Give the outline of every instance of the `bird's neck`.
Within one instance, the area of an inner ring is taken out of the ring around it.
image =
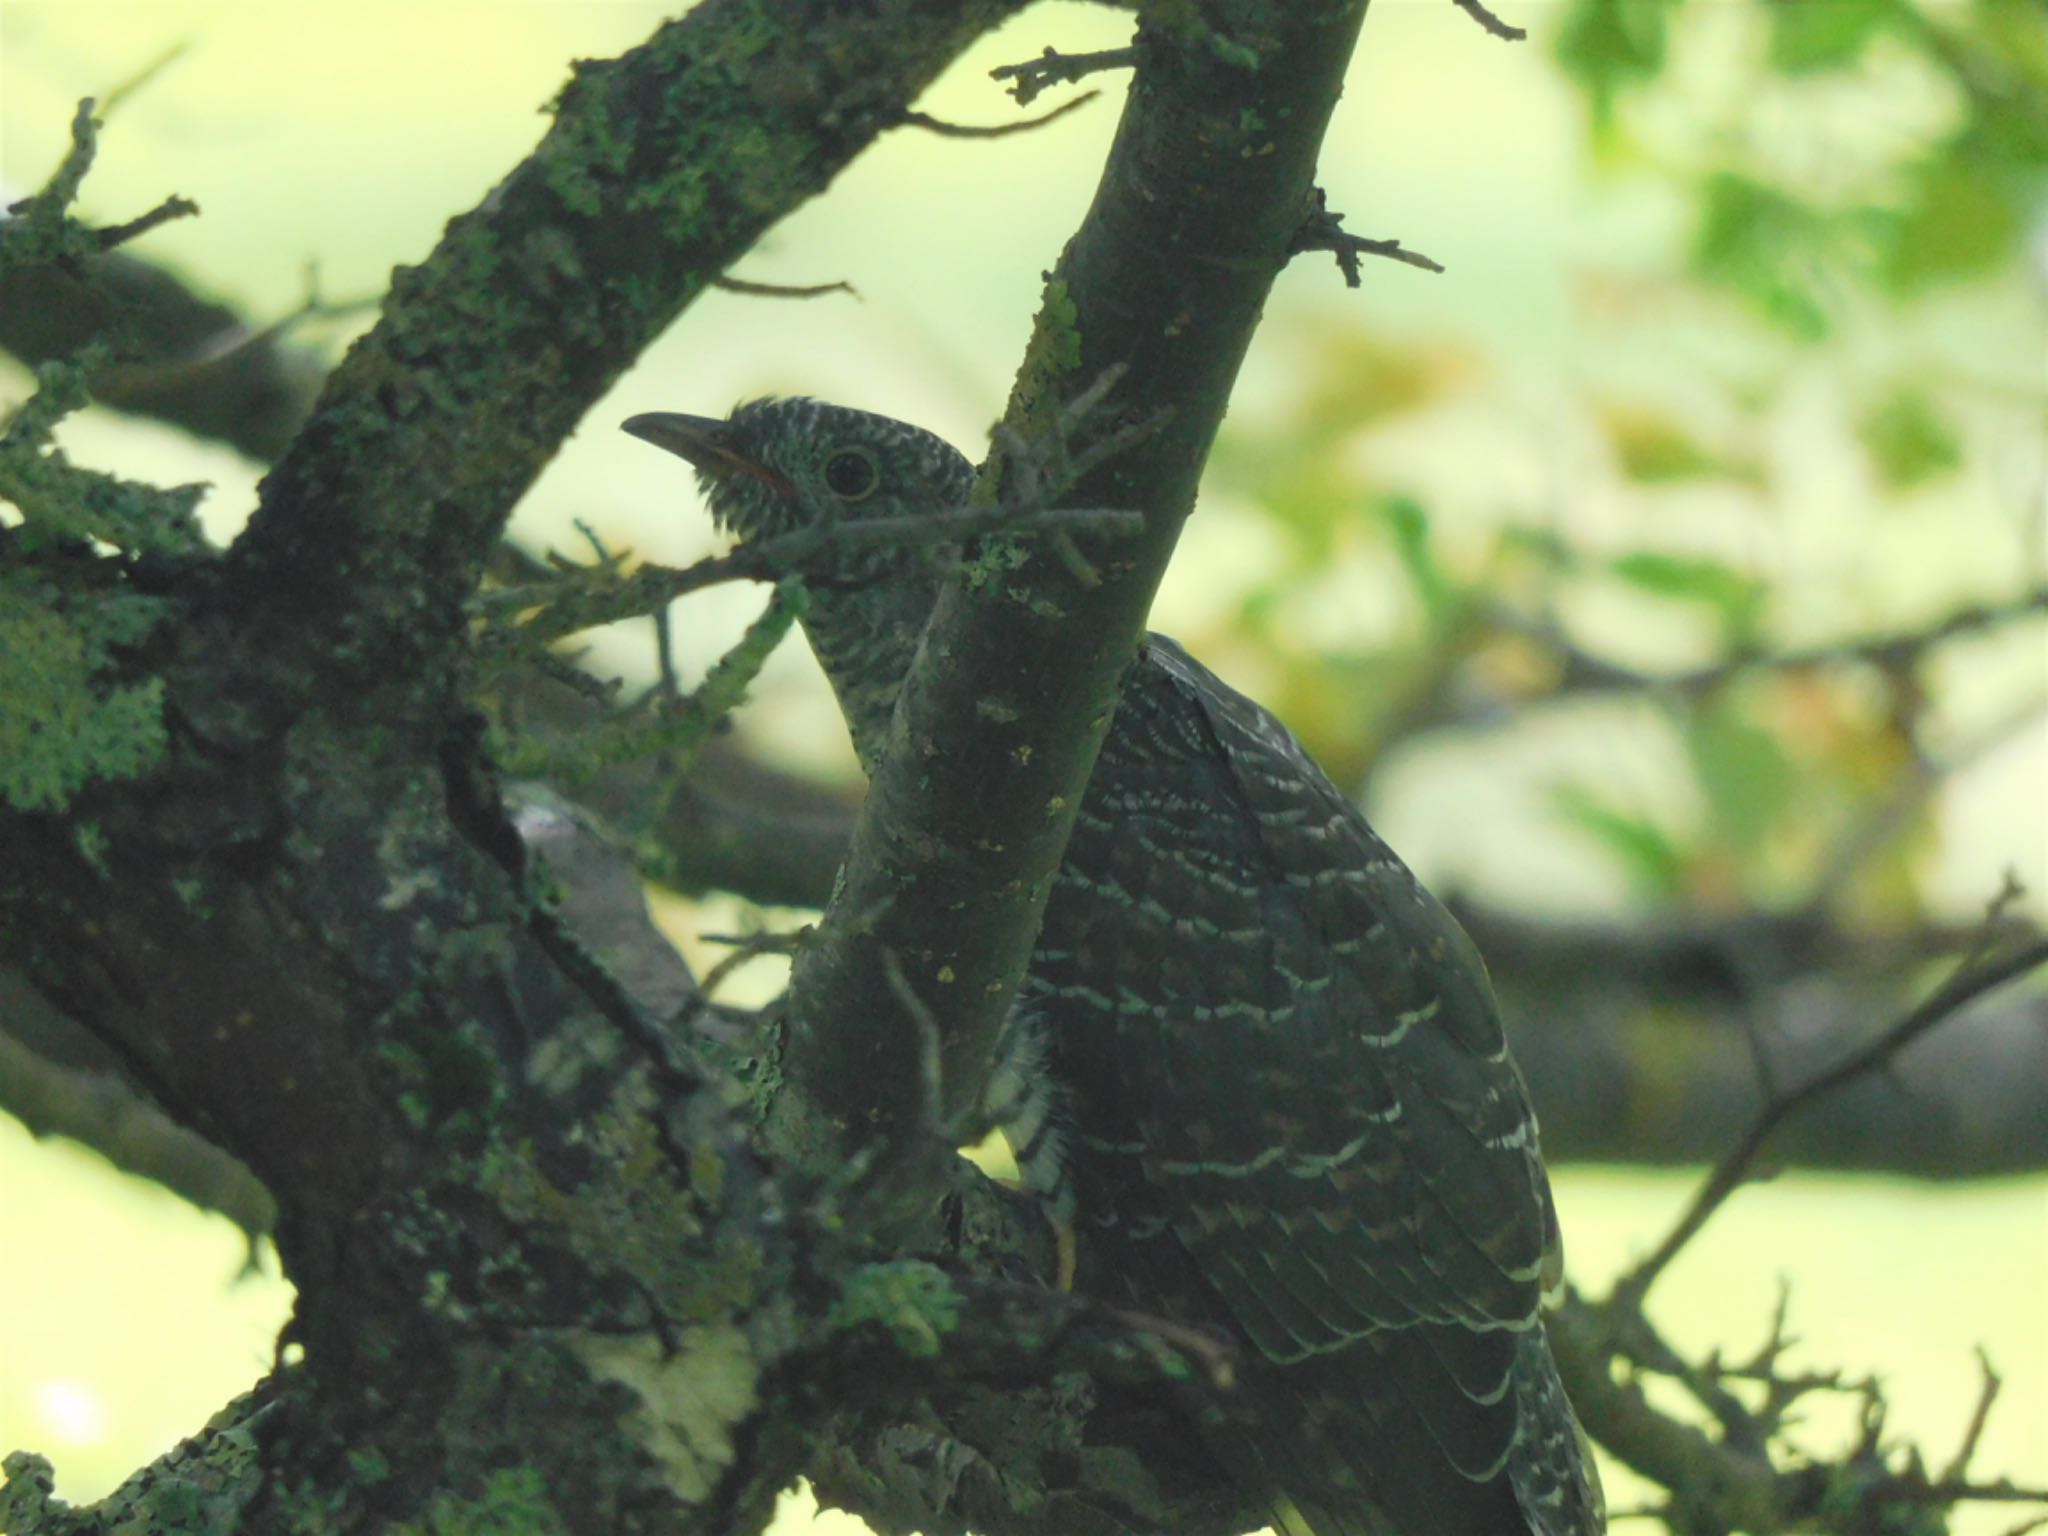
[[[871,777],[886,740],[898,693],[912,662],[936,596],[936,584],[919,581],[902,586],[893,582],[847,589],[813,591],[803,621],[808,640],[836,694],[865,773]]]

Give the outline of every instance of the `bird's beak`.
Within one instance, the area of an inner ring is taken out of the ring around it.
[[[794,487],[785,477],[736,449],[726,421],[675,413],[655,412],[636,415],[621,423],[623,431],[684,458],[703,474],[717,478],[744,475],[761,481],[781,495],[794,495]]]

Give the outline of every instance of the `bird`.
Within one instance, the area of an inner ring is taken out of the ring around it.
[[[1236,1344],[1240,1425],[1215,1440],[1215,1455],[1288,1529],[1326,1536],[1591,1536],[1605,1528],[1598,1478],[1548,1345],[1543,1312],[1562,1284],[1561,1241],[1531,1103],[1507,1046],[1485,966],[1469,938],[1274,715],[1230,688],[1170,639],[1153,633],[1139,647],[1074,825],[982,1107],[1015,1148],[1022,1180],[1076,1236],[1080,1291],[1118,1306],[1220,1331]],[[624,430],[693,464],[714,521],[744,544],[860,518],[929,516],[966,507],[977,470],[955,447],[922,428],[869,412],[795,396],[744,402],[723,419],[659,412],[632,416]],[[956,550],[860,541],[810,594],[801,621],[870,772],[882,751],[896,697]]]

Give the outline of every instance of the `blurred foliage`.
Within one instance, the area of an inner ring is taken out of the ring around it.
[[[1588,152],[1613,198],[1650,186],[1680,202],[1663,268],[1647,274],[1587,261],[1572,348],[1588,359],[1661,346],[1660,375],[1606,383],[1591,365],[1576,397],[1547,402],[1595,451],[1568,494],[1618,513],[1599,517],[1526,501],[1464,507],[1388,446],[1481,400],[1500,418],[1508,368],[1459,334],[1320,332],[1300,345],[1299,394],[1263,428],[1239,429],[1220,446],[1210,485],[1269,517],[1284,554],[1203,642],[1221,652],[1279,657],[1256,684],[1343,783],[1364,787],[1390,750],[1427,752],[1449,734],[1518,729],[1561,702],[1628,701],[1638,731],[1645,701],[1685,778],[1676,793],[1639,806],[1595,775],[1556,774],[1534,803],[1614,874],[1617,897],[1697,913],[1820,907],[1895,926],[1929,917],[1925,875],[1940,776],[1968,755],[1929,680],[1948,617],[1973,604],[1992,615],[1961,629],[2045,631],[2042,572],[2019,563],[2002,587],[1960,564],[1912,572],[1925,612],[1840,601],[1865,554],[1862,519],[1928,527],[1921,546],[1939,548],[1955,500],[1987,501],[1982,479],[1957,496],[1986,442],[2048,401],[2014,308],[2040,309],[2048,197],[2048,26],[2037,0],[1915,4],[1907,0],[1573,0],[1550,33],[1554,56],[1583,98]],[[1864,496],[1825,535],[1834,600],[1813,611],[1813,565],[1790,558],[1817,460]],[[1832,426],[1793,408],[1817,375],[1838,403]],[[2039,708],[2010,667],[2001,682],[2009,727]],[[1991,335],[1995,343],[1955,366],[1955,334]],[[1340,571],[1354,601],[1337,612],[1321,595]],[[2027,512],[2014,507],[2008,533],[2021,551]]]
[[[1887,489],[1906,490],[1959,466],[1963,450],[1957,430],[1924,394],[1900,384],[1863,413],[1857,428],[1862,445]]]
[[[1691,262],[1695,276],[1744,297],[1771,321],[1809,340],[1827,333],[1848,289],[1868,286],[1887,298],[1915,294],[1942,282],[1993,273],[2009,262],[2041,197],[2048,158],[2048,28],[2037,0],[1938,0],[1752,0],[1756,55],[1740,90],[1723,93],[1689,120],[1682,153],[1669,150],[1627,109],[1659,91],[1701,10],[1734,8],[1651,0],[1573,0],[1554,37],[1555,57],[1587,97],[1590,127],[1603,162],[1616,170],[1651,161],[1689,184],[1695,219]],[[1928,114],[1926,129],[1873,155],[1838,157],[1805,154],[1797,136],[1758,131],[1757,123],[1824,117],[1846,88],[1863,93],[1865,107],[1881,117],[1904,100]]]

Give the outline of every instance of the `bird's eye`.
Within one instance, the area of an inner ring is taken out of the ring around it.
[[[863,500],[874,492],[879,482],[879,472],[874,458],[864,450],[848,449],[834,453],[826,462],[824,473],[826,484],[841,499],[851,502]]]

